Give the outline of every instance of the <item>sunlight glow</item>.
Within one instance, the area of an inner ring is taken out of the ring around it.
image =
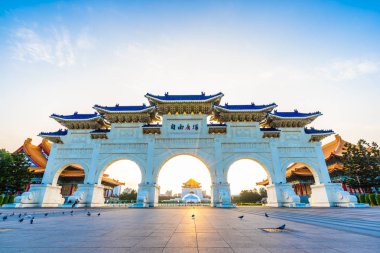
[[[142,178],[141,173],[139,166],[135,163],[129,160],[121,160],[113,163],[108,167],[104,173],[109,175],[109,177],[120,181],[125,183],[125,187],[126,187],[138,190],[138,185],[141,181]]]
[[[181,193],[182,187],[181,189],[182,183],[186,182],[188,179],[192,178],[202,184],[202,190],[205,190],[208,195],[210,194],[211,180],[210,174],[208,169],[204,163],[200,160],[192,156],[186,155],[179,155],[167,161],[163,166],[158,176],[157,184],[160,185],[160,193],[164,193],[168,190],[172,190],[174,195],[176,193]]]
[[[268,177],[266,172],[264,168],[258,163],[252,160],[246,159],[242,159],[233,163],[230,167],[227,178],[230,184],[231,194],[233,195],[237,195],[243,190],[247,190],[255,188],[261,188],[258,186],[256,186],[256,182],[260,182]]]

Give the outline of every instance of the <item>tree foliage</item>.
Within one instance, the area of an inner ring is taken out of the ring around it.
[[[26,159],[23,153],[12,154],[2,149],[0,152],[0,193],[13,193],[23,191],[33,176],[32,172],[28,169],[30,165]]]
[[[124,192],[119,195],[119,200],[136,200],[137,198],[137,191],[134,189],[129,192],[130,193]]]
[[[362,139],[358,141],[357,145],[353,145],[349,143],[345,143],[345,150],[343,154],[342,160],[344,168],[345,168],[344,173],[347,178],[347,182],[349,186],[353,188],[364,187],[369,187],[376,186],[380,185],[380,150],[378,145],[374,142],[371,144]]]
[[[238,202],[251,203],[258,202],[262,200],[262,198],[263,198],[267,197],[267,193],[265,188],[260,188],[259,191],[256,189],[247,190],[243,190],[241,191],[239,196],[237,197],[233,197],[232,201],[234,202]]]

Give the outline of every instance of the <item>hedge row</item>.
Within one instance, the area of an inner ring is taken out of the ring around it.
[[[366,203],[372,205],[370,206],[380,205],[380,194],[376,194],[370,193],[372,194],[363,194],[359,195],[358,200],[359,203]]]
[[[14,198],[17,196],[13,195],[4,195],[6,196],[0,195],[0,206],[4,204],[13,203],[14,203]]]

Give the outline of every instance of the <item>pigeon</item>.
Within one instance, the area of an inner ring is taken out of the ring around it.
[[[284,227],[287,225],[283,224],[284,225],[278,227],[276,228],[282,230],[286,228]]]
[[[195,214],[192,214],[191,218],[192,217],[193,220],[195,218]]]
[[[30,221],[30,224],[33,224],[34,220],[34,216]]]
[[[63,216],[65,213],[66,212],[62,212]]]
[[[21,212],[18,216],[19,219],[21,216]]]
[[[48,216],[48,213],[45,213],[44,215],[45,217]]]
[[[244,215],[237,217],[241,220],[243,220],[244,216]]]
[[[2,220],[3,219],[4,222],[8,217],[7,216],[3,216]]]
[[[18,220],[20,221],[18,222],[22,223],[24,219],[25,218],[22,218]]]
[[[269,216],[265,211],[265,217],[269,218]]]
[[[14,211],[10,216],[14,216],[15,215]]]
[[[100,216],[100,213],[98,213],[97,216]]]
[[[87,212],[87,216],[91,216],[91,213],[89,212]]]
[[[69,213],[73,214],[74,211],[73,210]]]

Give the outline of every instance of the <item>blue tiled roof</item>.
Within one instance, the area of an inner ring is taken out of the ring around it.
[[[322,115],[319,111],[311,113],[301,113],[296,110],[295,110],[292,112],[279,112],[276,110],[272,113],[268,113],[268,115],[271,115],[279,117],[290,118],[306,118],[312,116],[317,116]]]
[[[138,106],[119,106],[118,104],[115,106],[104,106],[96,105],[92,108],[97,109],[101,109],[109,111],[117,112],[124,111],[128,112],[129,111],[139,111],[144,110],[149,108],[153,108],[156,106],[146,106],[145,104]]]
[[[162,125],[160,124],[146,124],[141,127],[149,128],[149,127],[153,128],[162,127]]]
[[[165,93],[165,95],[163,96],[155,95],[148,93],[144,96],[149,97],[151,97],[159,100],[174,101],[198,101],[207,100],[216,97],[221,96],[225,95],[224,94],[220,92],[216,94],[212,95],[207,95],[203,92],[199,95],[169,95],[169,93]]]
[[[66,128],[65,130],[59,129],[58,131],[54,132],[42,132],[38,135],[41,136],[63,136],[67,135],[68,130]]]
[[[52,114],[51,117],[53,118],[57,118],[65,120],[86,120],[99,117],[101,116],[97,113],[96,112],[92,114],[80,114],[76,112],[74,114],[70,115],[62,115]]]
[[[260,131],[269,132],[279,132],[282,131],[276,128],[272,128],[268,127],[269,128],[260,128]]]
[[[226,127],[227,125],[222,123],[218,123],[216,124],[207,124],[208,127],[214,127],[212,126],[217,127]]]
[[[254,103],[247,105],[230,105],[227,103],[224,105],[219,105],[214,107],[216,107],[225,108],[223,109],[232,110],[259,110],[272,107],[276,107],[277,105],[274,103],[273,103],[266,105],[255,105]]]
[[[91,133],[106,133],[110,132],[110,129],[99,129],[95,130],[90,132]]]
[[[331,130],[318,130],[314,128],[305,128],[304,130],[306,134],[333,134],[334,132],[334,131],[330,129]]]

